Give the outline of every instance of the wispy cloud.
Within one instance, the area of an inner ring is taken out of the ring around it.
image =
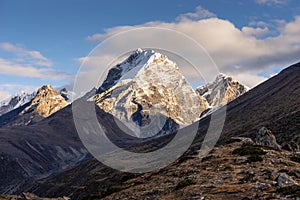
[[[6,59],[0,58],[0,74],[4,75],[8,75],[20,77],[37,78],[51,80],[66,80],[71,78],[72,76],[68,74],[61,72],[59,72],[51,68],[37,68],[31,65],[24,65],[16,63]]]
[[[199,6],[197,7],[195,12],[191,12],[179,15],[176,19],[178,21],[195,21],[203,19],[218,17],[213,13],[208,10],[203,8],[204,7]]]
[[[5,91],[1,91],[0,89],[0,102],[10,97],[10,93]]]
[[[36,89],[40,87],[41,86],[29,85],[20,84],[14,83],[15,84],[8,83],[10,84],[0,84],[0,102],[6,99],[7,99],[13,95],[19,93],[21,91],[22,91],[26,92],[31,93],[38,90]]]
[[[256,3],[266,5],[270,5],[268,6],[273,5],[281,5],[287,3],[288,0],[255,0]]]
[[[49,67],[52,66],[52,62],[38,51],[28,50],[20,46],[5,42],[6,43],[0,43],[0,49],[4,50],[4,51],[12,53],[16,55],[18,59],[18,60],[22,60],[22,61],[32,65],[39,66],[45,66]]]
[[[44,56],[41,52],[34,50],[29,50],[19,45],[15,45],[7,42],[2,42],[0,45],[0,50],[11,53],[15,56],[7,58],[5,57],[0,57],[0,75],[8,75],[14,77],[19,77],[36,78],[46,80],[69,80],[74,77],[69,74],[62,72],[58,71],[53,68],[53,64],[51,60]]]

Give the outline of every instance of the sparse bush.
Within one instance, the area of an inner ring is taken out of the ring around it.
[[[181,189],[190,185],[194,185],[196,182],[192,179],[183,179],[185,180],[181,180],[177,185],[175,189],[177,190]]]
[[[228,140],[227,139],[226,144],[237,143],[235,142],[240,142],[243,140],[236,138],[232,138]]]
[[[241,179],[239,181],[240,184],[246,183],[254,180],[255,175],[252,173],[247,172],[245,176]]]
[[[109,195],[120,191],[124,189],[123,187],[119,185],[114,185],[116,186],[111,186],[107,188],[106,193],[106,195]]]
[[[296,156],[294,156],[290,158],[291,160],[292,161],[300,163],[300,158]]]
[[[293,197],[300,197],[300,186],[298,185],[291,185],[293,186],[288,186],[277,189],[277,192],[282,194],[285,195],[291,195]]]
[[[127,181],[136,177],[136,175],[131,173],[129,173],[125,175],[121,178],[121,182],[123,183]]]
[[[267,152],[262,149],[258,147],[252,146],[243,146],[245,147],[241,147],[236,149],[231,153],[233,154],[237,154],[241,156],[246,156],[246,155],[250,156],[254,156],[265,155]]]
[[[101,195],[94,194],[90,194],[90,195],[85,196],[84,195],[83,200],[91,200],[100,199],[101,197]]]
[[[251,163],[252,162],[259,162],[263,161],[263,158],[261,156],[257,155],[252,155],[254,156],[250,156],[247,158],[247,162]]]
[[[112,194],[120,191],[124,189],[122,186],[118,185],[113,185],[115,186],[111,186],[106,189],[106,191],[102,192],[103,193],[99,196],[102,198]]]

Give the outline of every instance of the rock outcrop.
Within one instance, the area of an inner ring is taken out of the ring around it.
[[[22,113],[23,114],[30,112],[33,112],[43,117],[47,117],[54,113],[63,108],[68,104],[62,96],[50,85],[45,85],[38,90],[36,95],[32,100],[29,106],[24,109]]]
[[[297,185],[297,184],[290,176],[285,173],[280,173],[276,179],[277,185],[279,187],[283,187],[288,186]]]
[[[272,132],[265,127],[263,127],[257,131],[254,143],[256,145],[262,146],[269,147],[276,149],[281,149],[281,146],[277,143],[276,138],[272,133]]]

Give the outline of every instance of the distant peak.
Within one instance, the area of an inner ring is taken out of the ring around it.
[[[231,78],[231,76],[227,76],[229,75],[223,73],[219,73],[217,76],[217,78],[222,78],[226,79],[227,78]]]
[[[42,89],[40,90],[54,90],[54,88],[49,84],[45,85],[44,85],[38,90]]]
[[[49,84],[47,84],[38,89],[38,90],[34,98],[32,99],[31,104],[22,111],[22,114],[33,111],[41,116],[46,117],[50,116],[50,115],[66,106],[68,104],[67,103],[62,95],[57,91]]]

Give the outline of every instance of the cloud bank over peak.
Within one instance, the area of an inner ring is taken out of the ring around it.
[[[248,25],[239,29],[230,21],[218,18],[215,15],[201,7],[197,7],[196,12],[181,15],[173,22],[150,22],[143,24],[132,26],[120,26],[107,29],[102,33],[95,34],[87,37],[89,41],[100,42],[114,34],[135,28],[146,27],[157,27],[170,29],[181,32],[191,37],[206,49],[217,65],[220,71],[236,77],[242,77],[241,82],[251,87],[255,86],[268,78],[279,70],[286,66],[295,62],[299,61],[300,49],[299,34],[300,36],[300,16],[296,16],[293,21],[281,23],[278,26],[279,34],[275,36],[269,36],[270,30],[266,27],[262,27],[263,22],[260,22],[261,27],[257,27],[258,24]],[[157,37],[157,40],[162,40],[163,38]]]

